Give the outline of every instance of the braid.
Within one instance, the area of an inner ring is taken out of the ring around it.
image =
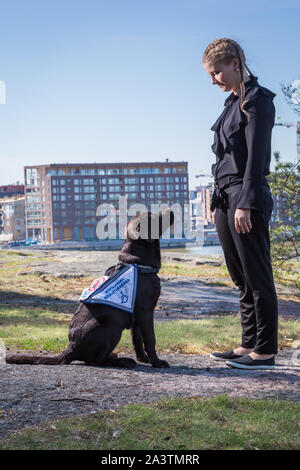
[[[249,118],[249,113],[243,108],[247,102],[245,99],[245,87],[243,77],[243,70],[245,66],[251,77],[255,77],[254,76],[247,65],[245,57],[243,50],[239,44],[233,40],[228,38],[221,38],[215,40],[207,46],[204,52],[202,60],[203,63],[215,63],[221,61],[225,62],[227,65],[233,58],[237,58],[239,63],[240,77],[240,88],[241,92],[240,103],[240,108],[243,113]]]
[[[245,101],[245,87],[243,79],[243,65],[244,65],[240,56],[239,49],[238,51],[238,46],[235,46],[236,50],[237,57],[239,62],[239,67],[241,80],[240,85],[241,92],[240,103],[240,108],[246,115],[249,120],[249,114],[244,108],[244,106],[247,101],[246,99]]]

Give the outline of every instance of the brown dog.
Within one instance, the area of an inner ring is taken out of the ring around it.
[[[119,342],[124,329],[131,329],[131,336],[137,360],[146,363],[150,362],[153,367],[170,367],[167,362],[159,359],[155,350],[154,315],[154,309],[160,295],[160,280],[157,274],[161,266],[160,242],[159,238],[151,238],[151,229],[154,220],[158,228],[158,237],[162,235],[168,227],[174,223],[174,213],[168,210],[159,214],[143,213],[134,217],[127,226],[127,237],[118,256],[119,262],[116,266],[111,267],[104,273],[110,277],[128,264],[135,264],[139,266],[139,280],[136,295],[134,315],[114,307],[101,304],[86,304],[81,301],[71,321],[69,329],[69,344],[65,351],[56,356],[49,357],[22,355],[7,355],[6,363],[31,364],[49,364],[53,365],[68,364],[75,360],[82,361],[89,365],[125,367],[133,367],[137,364],[134,359],[123,357],[119,358],[113,351]],[[141,227],[147,218],[146,235],[141,233]]]

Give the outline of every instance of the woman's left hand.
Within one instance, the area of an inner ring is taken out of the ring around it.
[[[249,232],[252,227],[251,221],[250,218],[251,213],[251,209],[236,209],[234,218],[235,226],[237,233],[242,233],[244,234]]]

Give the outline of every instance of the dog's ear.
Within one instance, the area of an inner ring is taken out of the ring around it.
[[[136,215],[127,225],[127,237],[133,240],[137,240],[139,237],[139,232],[140,228],[139,223],[139,215]]]
[[[144,212],[138,215],[137,215],[128,223],[127,228],[127,235],[130,239],[135,240],[141,239],[146,242],[150,243],[154,242],[154,240],[159,238],[159,215],[154,213],[148,212]]]

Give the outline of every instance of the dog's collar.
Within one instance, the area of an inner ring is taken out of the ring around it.
[[[157,273],[159,272],[159,268],[155,268],[151,266],[135,264],[138,268],[139,272],[144,273]],[[121,262],[116,266],[124,266],[128,265],[133,264],[135,263],[129,263]]]

